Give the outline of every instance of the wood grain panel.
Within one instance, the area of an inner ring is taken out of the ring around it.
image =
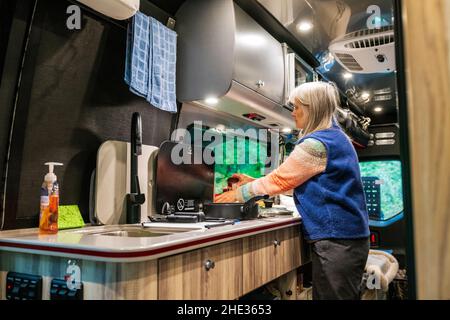
[[[164,258],[159,260],[158,287],[158,299],[171,299],[175,300],[186,299],[195,299],[199,300],[210,299],[235,299],[242,295],[242,240],[235,240],[229,242]],[[215,267],[207,271],[204,265],[207,260],[214,261]]]
[[[277,287],[279,288],[281,295],[281,299],[284,300],[297,300],[297,270],[295,269],[278,278],[276,281]]]
[[[76,260],[81,269],[81,278],[84,288],[84,300],[117,299],[129,300],[144,299],[148,300],[157,299],[157,262],[153,260],[143,262],[129,263],[115,263],[99,262],[84,260]],[[12,271],[22,273],[43,275],[43,299],[49,299],[50,283],[53,278],[63,279],[66,272],[67,262],[71,259],[22,253],[0,252],[0,299],[6,299],[5,285],[7,272]]]
[[[244,272],[243,285],[243,293],[245,294],[257,288],[270,281],[276,277],[275,250],[274,242],[276,239],[275,232],[268,232],[243,239],[243,268]]]
[[[449,49],[450,27],[449,23],[450,13],[450,0],[403,0],[403,21],[408,99],[408,124],[411,165],[415,256],[417,280],[417,293],[419,299],[450,299],[450,218],[449,209],[450,189],[450,143],[448,129],[450,125],[450,86]]]
[[[294,269],[301,265],[300,252],[300,231],[298,227],[291,227],[261,234],[243,239],[243,263],[244,277],[243,288],[244,294],[249,292]],[[275,240],[279,244],[275,246]]]
[[[300,231],[299,228],[291,227],[292,228],[281,229],[276,231],[275,235],[277,240],[280,244],[275,251],[276,273],[276,277],[280,276],[296,268],[300,267],[301,263]]]

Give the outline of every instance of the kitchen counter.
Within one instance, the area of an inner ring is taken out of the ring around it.
[[[190,224],[162,223],[157,222],[146,224],[149,228],[196,228],[193,230],[152,237],[125,237],[91,234],[97,230],[107,231],[118,226],[95,227],[86,227],[79,229],[63,230],[53,235],[40,235],[37,228],[33,229],[12,230],[0,232],[0,250],[7,251],[32,253],[51,256],[65,257],[108,262],[132,262],[152,260],[182,252],[209,246],[274,230],[300,225],[301,221],[300,217],[283,216],[238,222],[233,225],[221,226],[209,229],[205,228],[205,223]]]
[[[71,278],[71,264],[76,264],[79,269],[79,277],[84,289],[78,298],[83,299],[193,299],[197,300],[214,299],[236,299],[272,281],[277,281],[284,299],[296,299],[297,269],[307,261],[304,257],[305,247],[301,240],[300,217],[279,216],[239,222],[233,225],[219,226],[208,229],[205,225],[214,223],[180,224],[159,222],[146,224],[144,229],[139,225],[91,226],[78,229],[62,230],[53,235],[40,235],[37,229],[10,230],[0,232],[0,299],[15,299],[6,288],[7,279],[13,279],[15,284],[30,276],[41,279],[40,287],[32,292],[18,290],[21,298],[31,293],[34,298],[51,299],[52,281]]]

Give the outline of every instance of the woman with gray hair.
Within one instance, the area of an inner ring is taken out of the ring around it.
[[[243,202],[257,195],[277,195],[293,189],[294,201],[301,216],[304,237],[311,243],[312,253],[312,267],[313,299],[359,299],[361,282],[369,250],[369,236],[368,217],[356,151],[349,139],[336,123],[333,116],[339,102],[339,97],[334,84],[322,82],[313,82],[303,84],[294,89],[289,99],[289,103],[293,109],[292,114],[298,128],[302,130],[302,136],[288,158],[275,170],[266,176],[258,179],[240,174],[233,175],[239,179],[239,188],[224,193],[216,197],[215,202]]]

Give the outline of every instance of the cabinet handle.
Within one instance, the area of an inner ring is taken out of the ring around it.
[[[281,241],[277,240],[274,240],[273,243],[275,247],[280,246],[281,245]]]
[[[208,270],[209,272],[209,270],[214,268],[215,266],[215,262],[209,259],[205,261],[204,266],[207,272]]]
[[[288,296],[292,296],[293,292],[291,290],[287,290],[289,291],[286,291],[286,295]]]
[[[256,84],[257,87],[260,88],[264,86],[265,84],[263,80],[258,80]]]

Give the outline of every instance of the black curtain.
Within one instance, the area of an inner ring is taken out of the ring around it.
[[[39,189],[47,169],[44,163],[50,161],[63,162],[64,166],[55,169],[61,188],[60,204],[78,204],[85,220],[88,221],[89,190],[91,172],[95,169],[97,151],[101,143],[107,140],[129,141],[130,135],[131,114],[136,111],[140,112],[143,120],[143,144],[158,146],[169,137],[174,115],[155,108],[143,99],[132,94],[123,80],[126,42],[126,24],[114,22],[82,9],[82,30],[70,30],[66,27],[67,7],[73,3],[66,1],[38,0],[34,16],[19,89],[14,121],[7,175],[5,201],[5,229],[37,226],[39,207]]]

